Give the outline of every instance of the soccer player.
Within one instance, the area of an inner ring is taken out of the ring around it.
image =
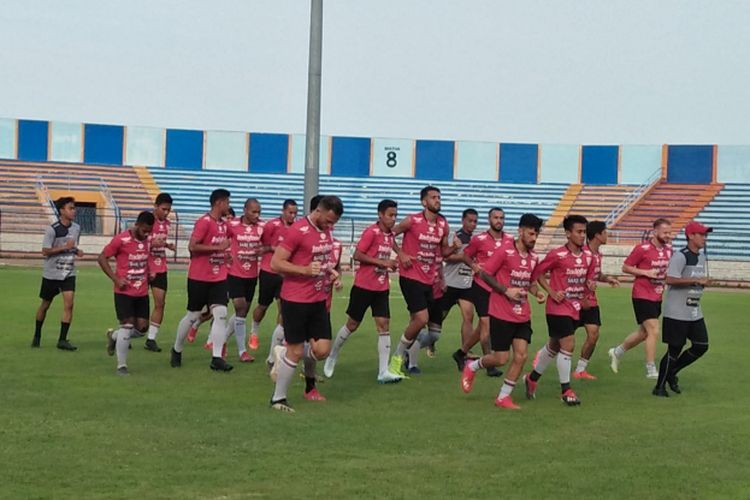
[[[156,341],[160,326],[162,322],[164,313],[166,293],[168,288],[166,248],[175,253],[176,249],[175,244],[167,241],[169,235],[170,223],[168,217],[172,208],[173,198],[167,193],[160,193],[155,200],[153,211],[155,221],[149,238],[150,250],[150,261],[149,266],[154,278],[149,282],[154,302],[154,307],[151,313],[150,323],[144,349],[154,352],[162,352]]]
[[[83,256],[83,252],[77,248],[80,236],[80,226],[74,222],[76,214],[75,200],[71,197],[62,197],[54,202],[58,213],[58,221],[46,228],[42,246],[42,254],[45,259],[41,288],[39,295],[41,302],[36,313],[36,325],[31,347],[36,348],[40,347],[42,327],[48,310],[55,296],[62,293],[63,301],[63,310],[57,348],[66,351],[74,351],[78,349],[66,339],[72,319],[76,281],[75,259]]]
[[[582,304],[582,308],[580,312],[580,325],[584,327],[586,334],[586,339],[583,344],[573,377],[577,379],[596,380],[596,377],[586,370],[599,338],[601,323],[601,316],[596,294],[596,283],[601,282],[609,283],[613,287],[619,286],[619,280],[615,277],[606,275],[601,272],[602,262],[601,246],[607,244],[608,234],[605,221],[590,221],[587,225],[586,231],[588,244],[585,248],[590,251],[593,259],[593,264],[590,268],[589,285],[586,290],[587,294]]]
[[[665,280],[668,288],[664,311],[662,340],[668,348],[660,363],[658,380],[652,394],[656,396],[669,397],[664,384],[668,384],[674,393],[681,393],[677,375],[682,369],[691,364],[706,353],[708,349],[708,335],[700,303],[704,288],[710,283],[707,275],[706,258],[705,253],[700,250],[705,248],[707,236],[713,229],[695,221],[691,221],[685,228],[687,246],[673,254],[670,260]],[[688,338],[692,345],[686,350],[682,350]]]
[[[222,358],[222,351],[227,338],[227,330],[226,326],[228,297],[226,280],[227,276],[226,251],[231,243],[227,236],[227,227],[224,218],[229,212],[230,200],[230,192],[224,189],[216,189],[210,194],[211,210],[196,221],[188,245],[191,256],[188,271],[187,291],[188,295],[187,313],[180,322],[177,329],[175,342],[171,352],[171,367],[180,367],[182,363],[182,354],[184,342],[192,323],[200,318],[202,310],[206,305],[214,317],[209,338],[212,345],[212,357],[210,368],[216,371],[230,371],[233,367]]]
[[[442,326],[445,315],[444,314],[443,303],[445,299],[445,285],[442,262],[442,256],[438,255],[436,259],[437,263],[437,270],[432,288],[433,300],[428,309],[428,321],[427,326],[422,328],[410,348],[406,351],[404,364],[404,368],[409,375],[419,375],[422,373],[418,365],[418,360],[420,349],[425,348],[429,352],[434,352],[435,344],[439,339],[442,332]]]
[[[511,395],[527,358],[528,347],[532,335],[530,306],[528,300],[529,293],[535,297],[539,303],[544,303],[545,296],[530,279],[538,263],[538,257],[533,251],[543,220],[532,214],[525,214],[520,218],[518,236],[513,245],[507,245],[494,252],[485,263],[479,274],[492,289],[489,305],[491,353],[465,364],[461,380],[462,389],[466,393],[471,391],[476,372],[482,368],[503,366],[508,362],[511,346],[513,350],[513,360],[495,403],[498,407],[516,410],[521,408],[513,402]]]
[[[231,241],[230,251],[231,263],[228,271],[227,282],[229,297],[233,303],[235,313],[228,322],[228,326],[234,333],[238,349],[240,362],[251,362],[255,359],[246,351],[246,317],[253,299],[258,277],[258,261],[261,254],[261,240],[265,223],[260,221],[261,206],[258,200],[254,198],[249,198],[245,201],[243,215],[230,221],[227,227],[227,234]]]
[[[400,261],[399,284],[410,314],[410,321],[400,339],[389,366],[391,372],[405,378],[401,367],[404,360],[404,353],[409,349],[423,327],[427,325],[429,317],[429,308],[434,303],[433,288],[439,264],[438,257],[448,256],[452,251],[447,242],[449,226],[445,218],[440,214],[441,202],[441,194],[439,188],[432,186],[427,186],[421,190],[420,195],[423,211],[406,217],[392,230],[395,236],[403,234],[402,246],[394,245]]]
[[[668,265],[672,254],[670,243],[672,239],[672,225],[667,219],[659,218],[653,222],[653,234],[649,241],[635,246],[623,264],[622,272],[635,276],[632,291],[632,301],[636,319],[639,329],[627,336],[621,345],[609,349],[610,367],[614,373],[618,373],[620,360],[627,351],[645,341],[646,377],[650,379],[658,379],[658,372],[655,364],[656,346],[659,334],[659,320],[664,283]]]
[[[331,337],[330,318],[326,310],[327,292],[325,286],[328,274],[336,272],[332,269],[330,254],[333,248],[332,228],[342,215],[344,209],[341,200],[335,196],[324,196],[311,214],[293,224],[277,247],[271,260],[271,270],[284,275],[281,291],[281,305],[285,339],[288,346],[275,346],[272,376],[276,381],[275,390],[270,403],[271,408],[286,412],[295,412],[287,400],[287,392],[299,361],[305,353],[304,343],[309,341],[308,357],[315,361],[324,359],[330,351]]]
[[[329,378],[333,376],[339,353],[349,336],[359,328],[367,310],[370,309],[378,336],[378,372],[377,381],[382,384],[397,382],[402,379],[388,370],[388,365],[390,358],[390,344],[389,273],[396,270],[398,263],[392,257],[394,236],[392,232],[397,216],[397,202],[386,198],[378,204],[378,221],[365,229],[361,235],[353,257],[361,264],[355,274],[354,284],[351,289],[346,322],[339,330],[334,341],[330,354],[325,363],[324,374]]]
[[[524,377],[527,398],[534,399],[539,378],[555,358],[561,387],[561,401],[569,406],[580,405],[580,400],[570,386],[571,366],[571,358],[575,345],[575,338],[574,334],[580,319],[581,304],[587,293],[589,269],[593,261],[591,253],[584,248],[587,224],[586,218],[580,215],[568,215],[563,222],[567,243],[563,246],[549,251],[542,262],[536,267],[532,276],[532,281],[536,281],[548,294],[545,308],[549,339],[539,352],[536,365],[532,371]],[[550,276],[549,283],[544,275],[549,272]]]
[[[155,217],[153,213],[145,211],[139,214],[134,227],[118,234],[104,248],[98,257],[99,266],[114,284],[114,299],[116,315],[120,326],[115,332],[107,332],[107,352],[111,356],[117,353],[117,375],[128,376],[127,356],[130,345],[130,339],[134,329],[144,332],[148,327],[149,319],[149,306],[148,287],[149,277],[154,275],[154,270],[149,268],[152,261],[149,236],[155,223]],[[108,260],[115,257],[116,269],[112,270]]]

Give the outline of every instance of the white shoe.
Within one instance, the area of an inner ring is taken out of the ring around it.
[[[278,371],[280,365],[281,359],[284,356],[286,349],[284,346],[275,346],[273,352],[273,359],[274,357],[273,367],[271,368],[270,375],[271,380],[275,383],[277,379]]]
[[[386,371],[386,372],[379,374],[377,380],[379,384],[388,384],[400,382],[403,378],[398,375],[390,372],[391,371]]]
[[[646,378],[652,380],[654,380],[658,379],[659,375],[658,371],[654,370],[655,371],[647,371]]]
[[[617,374],[618,373],[619,365],[619,359],[615,354],[615,348],[611,348],[608,350],[608,354],[610,361],[610,367],[613,373]]]
[[[336,363],[336,357],[329,356],[326,360],[324,366],[323,372],[326,378],[332,378],[333,376]]]

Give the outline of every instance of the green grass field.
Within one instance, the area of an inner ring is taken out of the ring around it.
[[[185,306],[184,273],[171,272],[167,312],[159,340],[165,351],[157,355],[142,349],[143,339],[135,340],[129,359],[130,378],[116,377],[114,359],[105,354],[104,330],[115,323],[110,282],[97,269],[81,269],[70,339],[80,347],[78,353],[61,352],[54,348],[59,326],[60,303],[56,301],[49,313],[40,350],[30,349],[41,270],[0,267],[3,348],[0,352],[0,496],[4,498],[309,498],[460,498],[750,498],[750,403],[747,324],[743,311],[750,303],[746,294],[708,291],[703,300],[712,345],[705,357],[682,373],[683,394],[666,400],[651,396],[652,381],[645,379],[641,347],[625,355],[619,375],[610,373],[605,352],[634,327],[628,289],[603,289],[600,294],[605,325],[590,370],[601,378],[595,382],[573,382],[583,406],[569,409],[559,401],[556,371],[552,366],[541,382],[536,401],[526,402],[520,389],[513,394],[524,410],[517,412],[500,411],[492,405],[501,381],[480,375],[470,396],[460,392],[458,372],[449,354],[457,347],[458,310],[447,319],[436,359],[421,358],[422,376],[395,385],[379,386],[375,382],[377,360],[375,330],[368,320],[344,347],[333,379],[319,385],[328,402],[312,403],[302,400],[303,380],[296,380],[289,394],[297,414],[281,414],[267,408],[272,386],[263,362],[236,366],[230,375],[210,372],[208,355],[198,343],[186,346],[182,369],[170,369],[168,349]],[[405,308],[396,291],[392,300],[394,344],[406,322]],[[534,309],[534,350],[547,339],[541,306]],[[334,301],[334,333],[343,322],[348,292],[343,290]],[[262,325],[261,351],[265,357],[273,320]],[[237,358],[233,340],[229,359]],[[205,326],[198,338],[202,342],[207,334]]]

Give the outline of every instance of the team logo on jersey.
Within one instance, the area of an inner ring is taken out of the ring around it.
[[[576,259],[576,264],[580,265],[582,263],[582,259],[579,257],[577,258]]]
[[[144,245],[142,244],[144,243],[138,243],[138,249],[141,250],[142,250]]]
[[[528,265],[527,264],[527,260],[526,259],[522,259],[521,261],[521,265],[524,266]]]
[[[306,233],[309,231],[309,226],[302,226],[300,229],[301,232]]]
[[[325,240],[327,239],[327,235],[324,233],[320,233],[320,238],[321,240]]]
[[[434,227],[430,226],[429,228],[428,226],[428,232],[433,233],[434,233]]]
[[[250,233],[252,231],[252,227],[248,226],[245,227],[245,232],[248,233]]]

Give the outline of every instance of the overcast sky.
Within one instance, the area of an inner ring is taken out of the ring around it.
[[[750,86],[750,1],[630,0],[451,1],[445,0],[324,0],[324,29],[322,133],[339,135],[560,143],[614,144],[697,143],[749,144]],[[295,133],[304,132],[309,28],[309,0],[98,0],[3,0],[0,10],[0,116],[172,127]]]

